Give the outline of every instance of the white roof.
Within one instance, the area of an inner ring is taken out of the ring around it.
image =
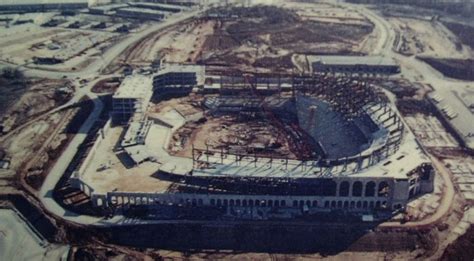
[[[146,14],[157,14],[166,16],[170,13],[168,12],[157,10],[143,8],[133,7],[128,7],[126,8],[122,8],[118,10],[121,11],[131,12],[139,14],[141,13]]]
[[[116,92],[112,98],[126,98],[139,99],[150,100],[152,93],[152,77],[148,76],[136,74],[137,75],[132,75],[125,78]]]
[[[398,65],[391,58],[379,56],[347,56],[325,55],[323,56],[308,56],[308,61],[312,64],[316,62],[320,62],[324,64],[341,65],[370,65],[377,66],[381,65],[392,66]]]

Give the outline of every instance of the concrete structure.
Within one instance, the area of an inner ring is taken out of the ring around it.
[[[467,148],[472,151],[474,151],[474,131],[473,127],[474,115],[474,107],[473,103],[474,99],[474,95],[465,90],[464,94],[461,90],[454,89],[441,93],[436,91],[429,94],[430,100],[435,108],[437,109],[446,126],[451,132],[462,146]]]
[[[147,189],[132,190],[110,189],[101,181],[101,185],[93,183],[99,176],[103,179],[110,175],[117,177],[117,170],[107,170],[96,175],[97,169],[107,169],[98,158],[90,154],[100,155],[108,150],[101,145],[117,142],[107,137],[120,136],[109,124],[101,131],[97,140],[86,159],[72,177],[71,184],[88,194],[96,206],[122,208],[144,205],[204,206],[228,209],[242,213],[249,209],[256,209],[267,214],[255,218],[262,219],[275,217],[270,212],[275,209],[285,212],[290,218],[307,213],[325,212],[337,209],[359,215],[376,211],[395,212],[403,209],[410,200],[421,194],[433,191],[434,172],[430,162],[416,141],[414,135],[406,129],[396,112],[387,104],[377,104],[369,103],[363,109],[382,132],[359,154],[340,158],[329,158],[309,160],[300,160],[284,158],[271,158],[254,154],[239,154],[224,150],[214,150],[193,148],[192,159],[170,155],[167,150],[174,132],[185,124],[186,119],[176,111],[169,111],[144,121],[132,121],[120,142],[125,152],[132,158],[137,170],[131,176],[139,175],[154,183]],[[114,98],[130,98],[130,82],[124,82]],[[173,184],[172,189],[159,184],[159,179],[155,175],[167,176],[162,182]],[[180,78],[168,86],[174,86],[184,81]],[[165,89],[155,88],[156,93]]]
[[[2,0],[0,3],[0,11],[7,12],[43,12],[51,10],[60,10],[79,9],[88,8],[88,0],[49,0],[45,1],[31,0]]]
[[[327,72],[334,73],[357,74],[395,74],[400,72],[400,67],[391,59],[379,56],[308,56],[308,60],[312,68],[313,72]]]
[[[116,92],[113,96],[113,100],[112,119],[114,123],[118,124],[122,124],[127,123],[134,114],[141,114],[147,107],[152,95],[152,81],[151,77],[147,76],[139,75],[131,75],[133,76],[126,77]]]
[[[149,20],[161,20],[165,18],[169,13],[167,12],[156,10],[140,8],[130,7],[126,7],[128,8],[121,8],[116,10],[116,14],[119,16],[130,18]]]
[[[114,14],[116,11],[117,10],[121,8],[126,8],[129,6],[126,4],[112,4],[108,5],[94,6],[89,8],[89,12],[92,14],[103,15],[107,15]]]
[[[169,64],[165,64],[162,68],[153,79],[153,90],[163,94],[166,93],[185,94],[191,92],[193,88],[203,86],[205,78],[205,69],[203,66],[195,65],[185,65]]]

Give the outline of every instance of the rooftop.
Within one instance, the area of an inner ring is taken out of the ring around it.
[[[129,76],[125,78],[116,92],[112,98],[120,98],[143,99],[147,101],[151,98],[152,92],[152,79],[150,76],[140,75],[135,75]]]
[[[192,73],[196,73],[196,78],[198,85],[204,85],[205,79],[205,67],[200,65],[186,64],[163,64],[161,69],[160,70],[157,74],[158,75],[162,75],[168,73],[174,73],[172,72],[183,73],[188,72]]]
[[[453,90],[448,89],[442,92],[438,91],[433,92],[428,95],[434,100],[435,106],[445,114],[447,119],[455,129],[464,141],[467,147],[474,150],[474,128],[473,130],[474,115],[470,108],[472,105],[472,103],[466,103],[465,100],[473,101],[473,96],[463,97],[466,99],[461,99],[464,94]]]
[[[148,9],[144,8],[132,7],[128,7],[126,8],[122,8],[117,10],[122,11],[138,13],[154,14],[161,15],[165,16],[170,14],[169,12],[157,10]]]

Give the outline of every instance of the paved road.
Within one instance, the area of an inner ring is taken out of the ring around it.
[[[99,81],[110,76],[103,76],[91,82],[77,93],[77,96],[87,95],[94,102],[94,108],[92,112],[81,127],[79,131],[70,142],[67,147],[58,159],[53,167],[46,177],[38,196],[47,210],[57,216],[78,223],[93,223],[98,221],[98,219],[84,215],[79,215],[66,210],[55,201],[53,197],[53,191],[56,185],[59,181],[78,150],[79,146],[83,143],[87,136],[87,134],[102,112],[103,106],[102,102],[97,96],[97,95],[91,92],[92,87]]]

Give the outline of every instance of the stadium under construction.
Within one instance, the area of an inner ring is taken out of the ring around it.
[[[201,66],[173,66],[160,70],[156,75],[132,75],[123,82],[114,96],[112,117],[84,150],[72,173],[70,183],[88,195],[95,207],[128,213],[138,210],[146,210],[144,215],[149,218],[176,218],[176,211],[191,211],[194,217],[216,218],[224,216],[250,220],[286,219],[309,215],[317,215],[339,211],[360,217],[383,213],[390,215],[404,209],[408,202],[419,195],[433,191],[434,171],[428,158],[404,123],[398,112],[385,96],[383,91],[363,77],[322,73],[275,75],[237,72],[225,75],[211,75]]]

